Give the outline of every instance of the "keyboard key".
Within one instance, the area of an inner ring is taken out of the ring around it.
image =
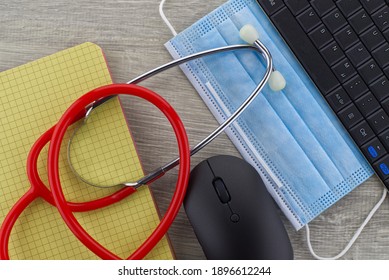
[[[340,62],[332,67],[332,69],[338,79],[341,83],[343,83],[348,80],[348,79],[354,75],[355,75],[356,71],[355,69],[347,58],[345,58]]]
[[[375,96],[379,101],[381,101],[388,97],[389,97],[389,82],[387,77],[385,76],[382,77],[372,84],[370,86],[371,90]]]
[[[339,83],[329,67],[327,67],[324,60],[313,44],[304,32],[288,9],[284,8],[271,17],[274,25],[275,25],[284,39],[292,50],[320,91],[325,95],[338,86],[339,86]]]
[[[379,138],[387,150],[389,150],[389,130],[385,130],[384,132],[379,135]]]
[[[293,15],[297,15],[309,7],[309,4],[307,0],[285,0],[285,3],[288,7],[292,13]]]
[[[358,146],[360,146],[368,141],[374,137],[375,137],[375,135],[373,131],[370,127],[368,123],[364,120],[358,124],[351,129],[350,132],[351,135]]]
[[[389,7],[387,6],[385,6],[385,7],[373,14],[372,17],[378,28],[382,31],[389,27]]]
[[[389,155],[387,155],[382,158],[375,163],[373,164],[373,168],[374,168],[377,174],[382,180],[386,180],[389,176]]]
[[[362,151],[367,159],[371,162],[374,162],[383,156],[387,154],[387,152],[383,145],[378,138],[374,138],[363,146],[361,147]]]
[[[373,26],[373,27],[366,31],[360,36],[362,41],[368,49],[370,51],[371,51],[383,43],[384,43],[385,40],[381,33],[377,28],[378,27]]]
[[[348,17],[352,14],[358,10],[362,7],[359,1],[353,0],[340,0],[336,2],[336,3],[343,14],[347,17]]]
[[[280,9],[284,6],[284,4],[282,0],[258,0],[258,1],[266,13],[270,16]]]
[[[337,62],[341,59],[345,57],[345,56],[338,43],[337,42],[333,42],[327,46],[320,51],[320,52],[327,63],[330,66],[334,65]]]
[[[320,17],[327,13],[331,10],[336,7],[334,3],[332,1],[324,0],[312,0],[311,3],[311,4]]]
[[[308,34],[314,44],[319,49],[334,39],[328,30],[324,25],[321,25]]]
[[[383,31],[383,34],[387,41],[389,41],[389,28],[387,28],[387,29]]]
[[[348,19],[351,25],[358,34],[359,34],[367,29],[373,25],[373,23],[370,17],[364,9],[362,9]]]
[[[373,57],[375,58],[379,66],[382,68],[387,67],[385,66],[389,65],[389,44],[387,43],[383,44],[383,45],[372,52]],[[388,30],[389,32],[389,29]]]
[[[383,69],[385,70],[383,70],[385,74],[385,75],[389,77],[389,66],[385,68]]]
[[[359,110],[362,114],[362,115],[366,117],[370,115],[374,112],[381,108],[380,105],[377,100],[373,95],[373,94],[369,92],[365,94],[357,100],[356,99],[356,104]]]
[[[380,110],[368,117],[367,120],[372,128],[377,134],[383,131],[388,128],[389,128],[389,118],[387,114],[385,113],[383,109],[380,109]]]
[[[371,14],[373,12],[377,10],[384,5],[385,5],[385,0],[360,0],[360,1],[366,10],[367,12]]]
[[[347,51],[346,52],[347,57],[348,57],[354,66],[357,67],[371,58],[370,54],[364,45],[360,42],[353,47]]]
[[[364,93],[368,91],[368,88],[362,78],[358,75],[357,75],[343,85],[345,89],[349,95],[352,100],[356,100],[359,97]]]
[[[365,81],[368,84],[372,83],[375,80],[379,77],[383,75],[382,71],[381,70],[377,64],[377,63],[372,59],[366,63],[358,68],[358,71],[361,76]]]
[[[382,102],[381,103],[382,108],[384,109],[387,114],[389,114],[389,98],[386,99]]]
[[[357,108],[354,104],[350,104],[344,109],[338,113],[338,115],[343,124],[346,128],[347,129],[349,129],[356,124],[362,120],[363,118],[361,114]]]
[[[335,36],[336,41],[337,41],[343,50],[346,50],[357,42],[358,42],[358,38],[353,29],[352,29],[349,25],[344,28],[336,33]]]
[[[327,94],[326,98],[332,109],[336,112],[340,111],[342,109],[346,106],[351,103],[351,100],[346,92],[343,88],[340,87],[328,95]]]
[[[311,8],[310,8],[304,12],[297,17],[297,19],[300,24],[306,33],[307,33],[320,24],[321,22],[315,11]]]
[[[323,16],[323,21],[328,28],[332,33],[334,33],[346,25],[346,21],[344,17],[341,12],[337,9],[334,10],[324,17]]]

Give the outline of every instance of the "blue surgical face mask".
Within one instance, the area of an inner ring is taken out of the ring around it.
[[[284,76],[287,82],[286,88],[281,92],[273,92],[267,86],[251,105],[227,132],[229,136],[244,158],[257,168],[267,186],[269,191],[296,229],[301,228],[372,175],[373,172],[329,107],[257,4],[255,0],[231,0],[178,35],[166,44],[167,50],[176,58],[204,50],[227,45],[244,43],[239,37],[239,31],[242,26],[249,23],[259,31],[261,40],[268,48],[272,54],[275,66]],[[182,69],[220,123],[233,112],[252,91],[261,79],[265,70],[263,61],[255,52],[245,51],[210,56],[185,64]]]

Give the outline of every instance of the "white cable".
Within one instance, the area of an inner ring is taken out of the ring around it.
[[[162,19],[170,30],[174,37],[175,35],[176,37],[177,33],[176,31],[170,22],[165,15],[163,9],[164,4],[166,0],[162,0],[160,3],[159,8],[159,12]]]
[[[384,201],[386,197],[387,193],[387,190],[384,186],[384,190],[381,198],[378,202],[373,208],[368,215],[365,220],[354,234],[353,236],[345,248],[337,255],[333,257],[321,257],[316,254],[313,249],[311,244],[310,237],[310,232],[309,227],[307,224],[305,227],[306,229],[307,243],[309,250],[313,257],[320,260],[335,260],[343,256],[352,246],[357,239],[364,228]]]

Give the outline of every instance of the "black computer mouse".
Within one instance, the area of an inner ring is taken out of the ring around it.
[[[256,170],[247,162],[237,157],[222,155],[209,158],[199,163],[191,172],[188,188],[184,203],[186,213],[207,259],[253,259],[260,260],[293,259],[293,250],[287,233],[279,215],[277,207]]]

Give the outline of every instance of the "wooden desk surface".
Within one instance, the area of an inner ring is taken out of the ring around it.
[[[47,0],[13,0],[0,2],[0,71],[8,69],[87,41],[98,43],[104,50],[115,81],[124,82],[171,59],[163,45],[172,35],[161,19],[158,12],[159,0],[61,0],[57,1]],[[348,241],[381,196],[382,186],[374,176],[311,223],[312,243],[318,254],[325,256],[337,255]],[[150,170],[170,160],[177,153],[170,127],[166,121],[161,121],[162,117],[147,104],[131,98],[123,98],[125,111],[135,138],[145,170]],[[195,144],[215,128],[216,122],[195,91],[179,69],[173,69],[143,84],[163,95],[177,110],[181,116],[187,129],[191,144]],[[389,259],[389,198],[383,204],[344,259]],[[165,6],[165,13],[179,32],[224,2],[223,0],[202,1],[196,0],[168,0]],[[169,232],[170,237],[178,259],[203,259],[204,256],[182,208],[180,213]],[[166,210],[175,184],[176,170],[154,183],[153,187],[158,204],[162,213]],[[193,166],[205,158],[220,154],[238,155],[237,151],[226,136],[222,135],[192,160]],[[312,259],[306,244],[305,230],[295,231],[284,217],[284,219],[297,259]]]

